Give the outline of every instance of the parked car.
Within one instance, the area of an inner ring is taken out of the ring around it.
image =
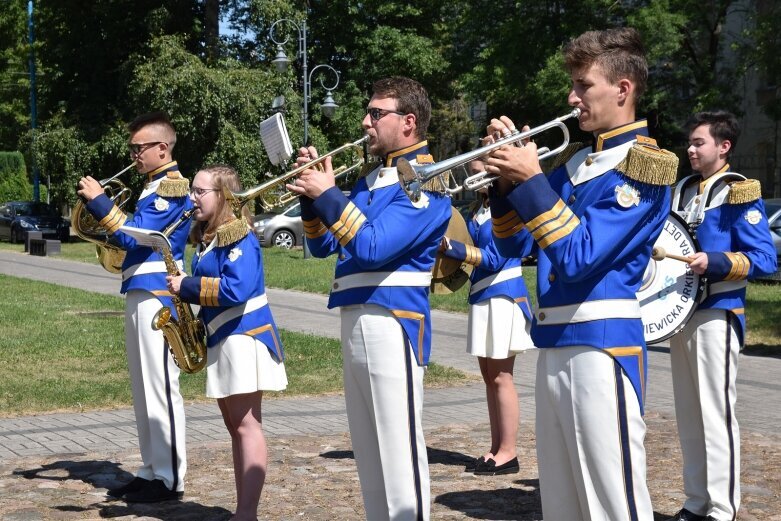
[[[253,217],[253,229],[260,242],[263,247],[277,246],[282,248],[289,249],[294,246],[303,244],[303,224],[301,220],[301,212],[300,203],[296,202],[290,205],[280,213],[272,213],[260,214]]]
[[[775,247],[779,264],[778,272],[765,278],[768,279],[781,281],[781,198],[777,198],[775,199],[768,199],[764,200],[765,207],[771,234]]]
[[[41,232],[43,238],[58,239],[63,242],[68,242],[70,235],[70,222],[64,218],[53,208],[45,203],[30,201],[12,201],[0,204],[0,238],[7,239],[12,243],[23,242],[25,238],[25,231],[36,231]]]

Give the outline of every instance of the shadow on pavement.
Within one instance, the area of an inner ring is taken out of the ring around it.
[[[542,513],[539,492],[538,479],[516,480],[519,488],[510,487],[497,489],[485,490],[476,489],[451,492],[439,495],[434,499],[435,503],[445,506],[452,510],[462,512],[472,519],[499,520],[512,520],[533,521],[542,519]]]

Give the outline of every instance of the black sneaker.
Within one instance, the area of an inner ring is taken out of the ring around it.
[[[168,489],[162,480],[156,479],[148,482],[139,490],[125,494],[124,499],[128,502],[149,503],[181,499],[183,496],[183,492],[179,492]]]
[[[671,518],[666,521],[706,521],[709,519],[713,519],[706,516],[698,515],[684,508],[683,508]]]
[[[108,489],[106,493],[109,497],[120,498],[130,492],[135,492],[139,490],[145,486],[150,481],[136,476],[133,480],[126,484],[115,488]]]
[[[499,475],[515,473],[519,473],[519,462],[517,457],[501,465],[497,466],[495,461],[492,457],[485,461],[482,465],[478,465],[474,472],[475,475],[487,475],[485,476]]]

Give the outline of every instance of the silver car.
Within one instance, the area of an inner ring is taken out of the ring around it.
[[[766,277],[766,279],[777,280],[781,280],[781,198],[777,198],[773,199],[765,199],[764,203],[770,229],[771,236],[774,243],[779,263],[779,270],[773,275]]]
[[[276,246],[287,249],[291,248],[298,245],[302,245],[303,235],[303,226],[301,218],[301,211],[300,204],[296,201],[281,212],[276,214],[272,213],[260,214],[253,217],[253,226],[254,232],[258,238],[261,246],[265,247]]]

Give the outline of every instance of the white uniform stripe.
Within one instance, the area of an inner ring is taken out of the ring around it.
[[[332,291],[335,292],[362,287],[399,286],[406,286],[425,287],[430,286],[432,276],[430,272],[395,271],[397,272],[366,272],[345,276],[334,280],[332,286]]]
[[[522,277],[522,266],[517,266],[499,272],[495,274],[480,280],[471,286],[470,294],[476,293],[490,286],[516,278]]]
[[[254,311],[268,305],[267,297],[265,293],[264,294],[254,297],[247,301],[245,304],[231,307],[213,318],[207,325],[208,333],[213,335],[222,326],[226,323],[236,318]]]
[[[606,300],[591,301],[572,305],[542,308],[538,309],[536,315],[540,326],[567,324],[608,319],[626,319],[641,318],[640,305],[636,299],[610,299]]]

